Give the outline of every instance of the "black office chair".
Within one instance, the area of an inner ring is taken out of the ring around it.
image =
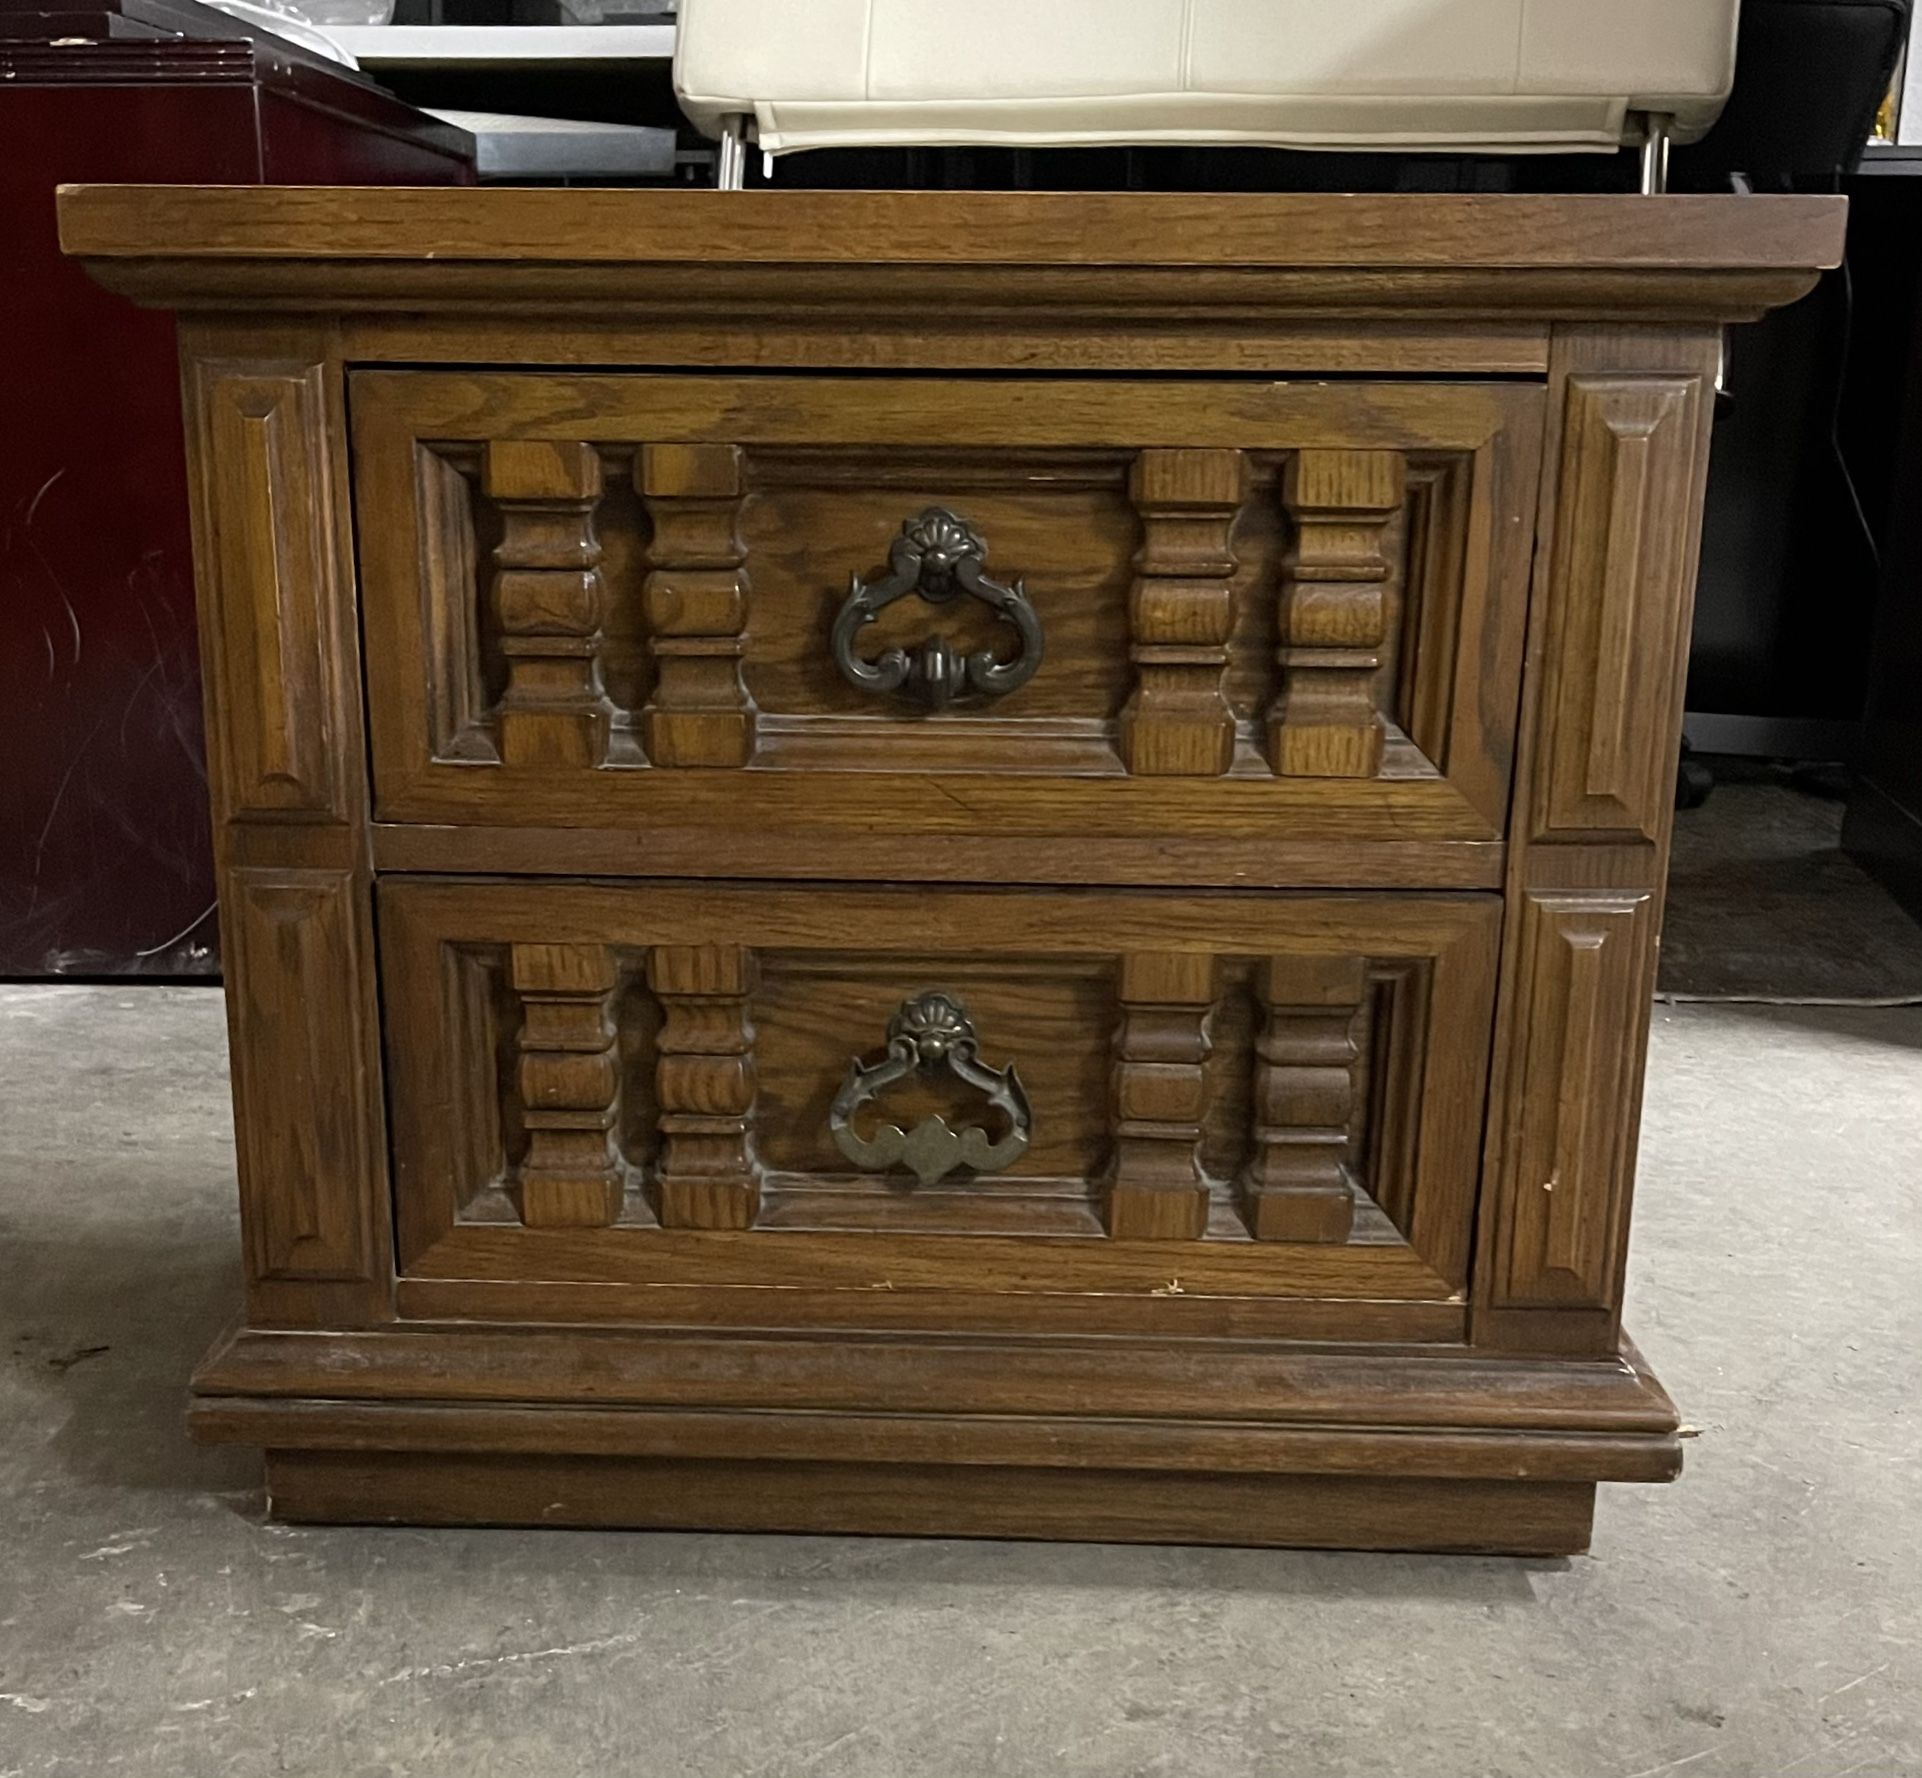
[[[1721,189],[1733,177],[1744,177],[1758,189],[1777,189],[1798,181],[1830,181],[1855,168],[1890,85],[1908,29],[1912,0],[1744,0],[1740,21],[1735,88],[1719,122],[1698,145],[1675,151],[1675,180],[1691,189]]]
[[[1744,0],[1739,31],[1736,81],[1729,103],[1714,129],[1696,146],[1675,151],[1672,189],[1723,190],[1735,182],[1763,191],[1832,186],[1856,167],[1892,80],[1910,26],[1911,0]],[[1684,741],[1678,768],[1677,807],[1699,807],[1713,789],[1714,777]]]

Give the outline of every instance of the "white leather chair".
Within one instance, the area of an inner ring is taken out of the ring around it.
[[[737,184],[749,128],[767,154],[840,146],[1264,145],[1289,148],[1474,153],[1609,151],[1645,139],[1645,184],[1664,175],[1667,141],[1692,142],[1711,126],[1731,90],[1739,0],[681,0],[675,87],[692,122],[723,141],[723,184]]]

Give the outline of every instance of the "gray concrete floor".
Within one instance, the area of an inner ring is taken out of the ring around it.
[[[1154,1549],[720,1536],[288,1529],[262,1523],[250,1455],[188,1447],[180,1426],[183,1378],[234,1302],[236,1257],[221,1007],[208,989],[35,987],[0,994],[0,1778],[313,1774],[326,1777],[829,1776],[1383,1774],[1393,1778],[1830,1778],[1922,1774],[1922,1465],[1916,1407],[1922,1332],[1922,1011],[1658,1007],[1633,1284],[1635,1332],[1699,1432],[1680,1485],[1604,1491],[1595,1555],[1568,1563]]]

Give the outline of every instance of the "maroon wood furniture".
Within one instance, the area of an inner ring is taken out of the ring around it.
[[[342,69],[188,0],[98,0],[64,7],[0,0],[0,296],[7,333],[5,424],[0,427],[0,702],[9,714],[8,762],[0,777],[0,975],[208,974],[218,967],[178,382],[171,321],[104,292],[58,251],[53,193],[61,181],[134,179],[198,182],[466,183],[470,177],[469,139]]]

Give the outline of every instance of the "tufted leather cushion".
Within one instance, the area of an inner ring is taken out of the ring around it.
[[[712,134],[727,112],[754,113],[762,147],[771,152],[844,145],[1078,145],[1254,143],[1298,147],[1523,151],[1613,150],[1621,144],[1626,113],[1644,109],[1674,113],[1680,141],[1696,138],[1715,120],[1732,84],[1738,0],[681,0],[675,84],[690,118]]]

